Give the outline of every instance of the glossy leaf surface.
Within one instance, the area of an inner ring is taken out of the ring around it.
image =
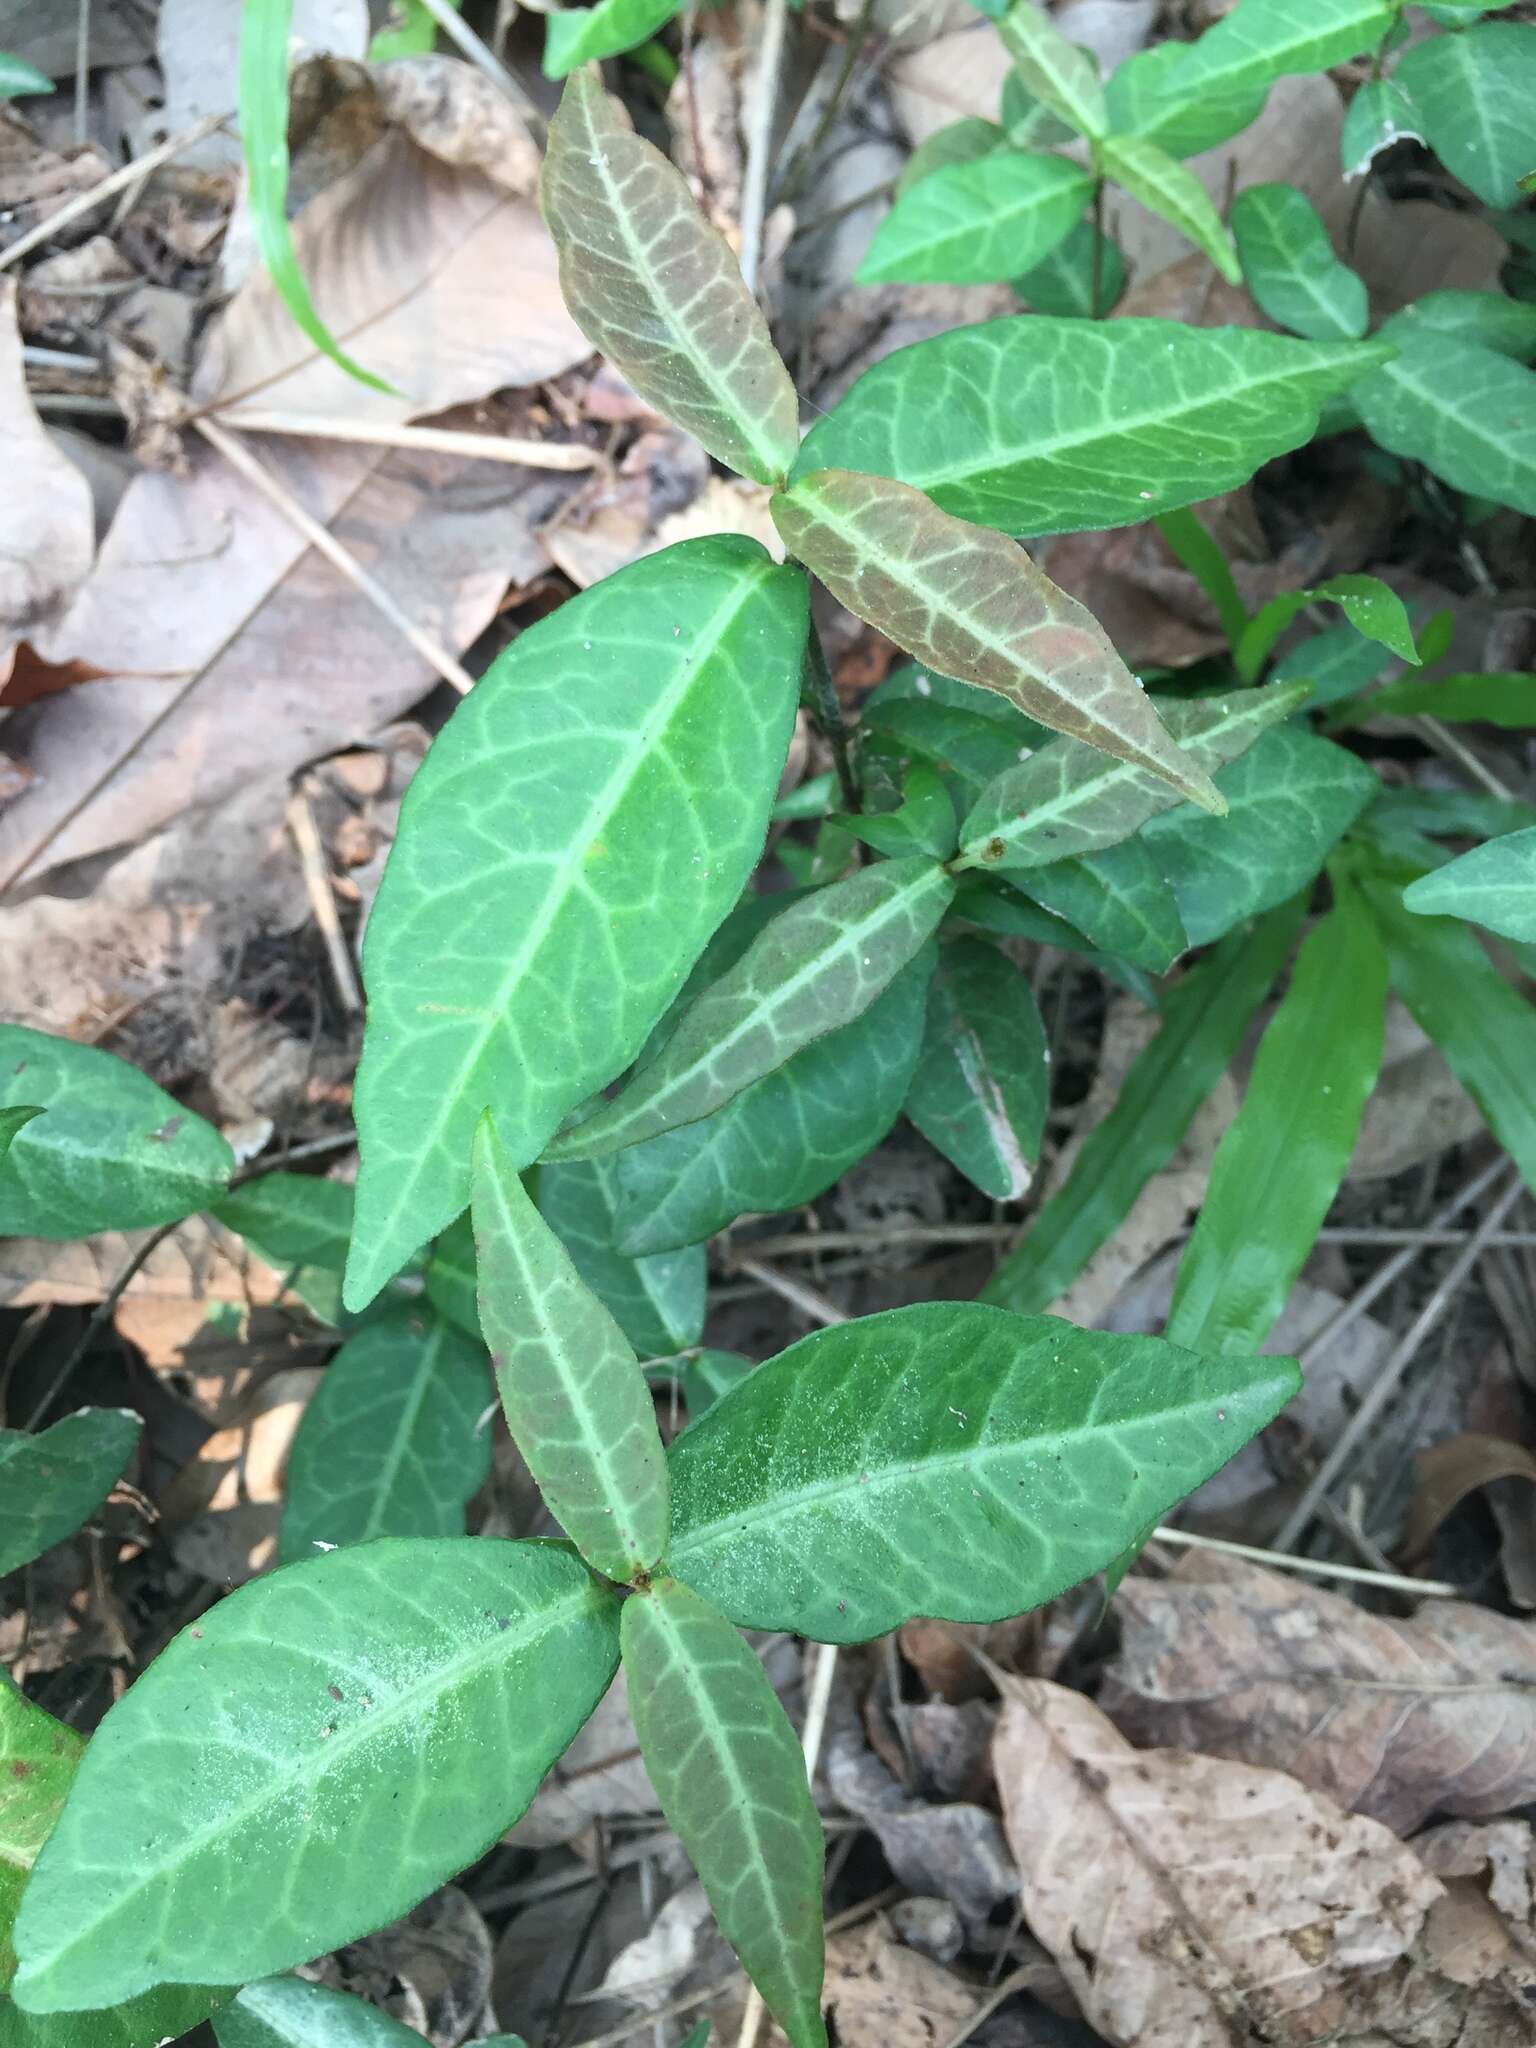
[[[1049,1093],[1048,1055],[1044,1027],[1028,980],[997,947],[964,937],[942,949],[939,969],[930,988],[922,1049],[905,1100],[906,1113],[922,1134],[983,1192],[999,1200],[1018,1199],[1029,1186],[1038,1157]]]
[[[1051,742],[989,783],[962,825],[961,868],[1031,869],[1114,845],[1178,801],[1165,782],[1130,764],[1115,761],[1075,740],[1061,738]],[[1245,751],[1268,728],[1296,710],[1306,697],[1302,688],[1233,691],[1209,698],[1159,700],[1159,716],[1185,753],[1210,775]]]
[[[362,1158],[346,1300],[356,1308],[468,1202],[471,1134],[488,1106],[507,1150],[527,1165],[566,1115],[632,1060],[756,864],[794,716],[807,615],[804,580],[746,540],[718,537],[679,544],[616,573],[522,634],[453,714],[412,783],[364,945],[370,1009],[356,1096]]]
[[[792,464],[799,439],[798,406],[792,384],[724,235],[701,215],[683,175],[650,143],[635,135],[621,102],[603,91],[595,66],[570,77],[551,127],[541,186],[542,209],[559,253],[562,293],[580,328],[646,399],[728,466],[761,482],[774,483]]]
[[[1153,974],[1163,974],[1191,943],[1180,918],[1178,902],[1164,872],[1165,862],[1139,837],[1090,855],[1065,859],[1032,869],[1020,877],[1016,886],[1082,932],[1098,948],[1123,958]]]
[[[1531,107],[1536,103],[1536,28],[1521,22],[1487,22],[1460,33],[1427,38],[1403,53],[1394,73],[1396,81],[1409,94],[1421,118],[1427,143],[1445,166],[1490,207],[1512,207],[1520,200],[1520,180],[1533,166]]]
[[[1131,1064],[1113,1109],[1089,1134],[1065,1183],[1039,1211],[1022,1242],[1001,1262],[982,1298],[1027,1313],[1054,1304],[1124,1221],[1147,1182],[1172,1159],[1192,1119],[1235,1054],[1252,1017],[1279,972],[1298,928],[1303,905],[1294,903],[1272,913],[1250,932],[1235,932],[1165,996],[1161,1030]]]
[[[879,864],[800,900],[770,922],[737,963],[698,996],[656,1058],[607,1106],[551,1149],[566,1156],[600,1156],[704,1117],[786,1063],[798,1050],[859,1017],[913,958],[936,925],[953,895],[954,883],[942,867],[922,855]]]
[[[678,0],[598,0],[597,6],[562,8],[545,14],[544,76],[561,79],[582,64],[621,54],[652,38],[678,12]]]
[[[1004,150],[937,169],[904,192],[880,224],[854,279],[863,286],[887,282],[972,284],[1005,281],[1035,266],[1069,233],[1093,193],[1092,175],[1061,157]]]
[[[1023,1319],[980,1304],[930,1303],[875,1315],[816,1333],[763,1365],[678,1439],[671,1450],[676,1518],[671,1566],[740,1626],[789,1629],[820,1641],[861,1642],[918,1615],[957,1621],[988,1621],[1027,1610],[1102,1568],[1268,1421],[1299,1384],[1288,1360],[1206,1361],[1151,1339],[1080,1331],[1053,1318]]]
[[[568,1254],[530,1199],[487,1117],[476,1136],[472,1214],[478,1262],[480,1318],[511,1433],[550,1508],[593,1568],[620,1582],[653,1565],[665,1552],[670,1521],[667,1470],[651,1396],[631,1346],[610,1313],[582,1282]]]
[[[1387,963],[1369,915],[1354,892],[1346,890],[1301,947],[1290,983],[1259,1044],[1239,1113],[1221,1139],[1193,1234],[1179,1265],[1166,1332],[1170,1340],[1210,1354],[1247,1353],[1263,1344],[1281,1311],[1333,1202],[1354,1148],[1365,1103],[1375,1085],[1383,1050]]]
[[[1363,378],[1350,394],[1371,437],[1391,453],[1420,462],[1453,488],[1495,500],[1536,517],[1536,373],[1494,350],[1447,333],[1432,333],[1389,321],[1382,334],[1398,348],[1397,358]]]
[[[1128,319],[1098,323],[1040,318],[979,322],[893,352],[864,374],[803,442],[794,475],[836,467],[896,478],[927,493],[946,512],[1018,535],[1069,532],[1140,523],[1159,511],[1204,500],[1244,483],[1262,463],[1311,439],[1322,404],[1386,358],[1377,344],[1319,344],[1247,329],[1195,329],[1157,320]]]
[[[1341,136],[1341,165],[1346,178],[1356,178],[1369,169],[1378,155],[1403,140],[1425,141],[1423,122],[1409,93],[1391,76],[1363,81],[1349,104]]]
[[[358,1997],[289,1975],[269,1977],[247,1985],[213,2021],[219,2048],[419,2048],[420,2034]]]
[[[83,1408],[36,1434],[0,1428],[0,1576],[15,1571],[76,1531],[101,1504],[121,1475],[138,1441],[143,1422],[138,1415],[119,1409]]]
[[[720,1927],[795,2048],[817,2048],[827,2040],[821,2013],[823,1836],[798,1739],[760,1663],[734,1626],[685,1585],[668,1578],[625,1602],[622,1623],[623,1659],[637,1737],[660,1808],[693,1862]]]
[[[1041,314],[1085,318],[1100,318],[1115,306],[1125,290],[1128,274],[1124,257],[1114,239],[1100,232],[1089,219],[1080,221],[1046,257],[1024,274],[1011,279],[1018,297]]]
[[[1233,204],[1231,222],[1245,278],[1259,307],[1279,324],[1315,341],[1349,340],[1363,337],[1369,321],[1368,295],[1362,278],[1337,258],[1322,219],[1304,193],[1287,183],[1254,184],[1240,192]]]
[[[1151,770],[1186,795],[1219,808],[1207,777],[1171,743],[1143,691],[1090,613],[1050,582],[1013,541],[942,513],[922,492],[891,480],[843,470],[808,475],[772,502],[773,517],[788,547],[815,572],[839,600],[925,663],[945,674],[995,690],[1038,721]]]
[[[1215,84],[1188,98],[1170,88],[1188,52],[1188,45],[1173,40],[1157,43],[1126,58],[1109,78],[1105,89],[1114,132],[1144,136],[1172,156],[1183,159],[1220,145],[1252,124],[1263,110],[1268,83],[1243,85],[1240,79],[1230,90]]]
[[[13,1024],[0,1024],[0,1105],[46,1110],[20,1122],[0,1163],[0,1235],[69,1239],[108,1229],[149,1228],[187,1216],[224,1193],[235,1162],[229,1146],[213,1127],[165,1093],[135,1067],[103,1050]]]
[[[1172,224],[1212,261],[1219,273],[1234,285],[1243,279],[1232,237],[1204,186],[1179,160],[1144,136],[1111,136],[1101,144],[1104,172],[1133,198]]]
[[[1394,13],[1390,0],[1242,0],[1191,46],[1166,85],[1171,98],[1197,99],[1209,94],[1265,89],[1281,76],[1326,70],[1377,45],[1393,25]]]
[[[417,1537],[463,1535],[466,1504],[490,1470],[490,1435],[484,1419],[492,1391],[485,1349],[433,1311],[401,1307],[358,1330],[332,1359],[301,1418],[288,1459],[279,1542],[280,1562],[297,1562],[322,1549],[386,1536]]]
[[[1536,941],[1536,828],[1493,839],[1411,884],[1404,893],[1405,908],[1419,914],[1459,916],[1518,941]]]
[[[1080,134],[1093,138],[1107,134],[1110,119],[1094,59],[1065,36],[1032,0],[1015,0],[998,19],[998,31],[1025,89],[1050,112]]]
[[[177,1637],[109,1713],[92,1738],[59,1822],[40,1855],[16,1925],[18,2001],[37,2011],[118,2002],[156,1982],[259,1978],[336,1947],[401,1914],[485,1851],[528,1805],[542,1777],[604,1692],[617,1663],[617,1605],[574,1558],[551,1546],[464,1539],[379,1541],[296,1565],[241,1587]]]

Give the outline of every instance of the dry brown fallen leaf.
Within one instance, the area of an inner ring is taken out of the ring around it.
[[[867,1926],[834,1937],[828,1942],[824,2004],[841,2048],[937,2048],[974,2016],[983,1994],[944,1967],[898,1942],[881,1916]]]
[[[1536,1457],[1521,1443],[1475,1431],[1466,1431],[1415,1454],[1415,1484],[1401,1544],[1404,1560],[1415,1567],[1423,1562],[1440,1527],[1458,1507],[1474,1493],[1518,1481],[1528,1516],[1532,1505],[1531,1487],[1536,1484]]]
[[[1480,1110],[1451,1071],[1442,1052],[1417,1025],[1397,997],[1388,998],[1382,1071],[1363,1112],[1357,1141],[1345,1177],[1351,1181],[1391,1178],[1472,1138],[1484,1127]]]
[[[1344,1806],[1406,1833],[1432,1813],[1476,1817],[1498,1814],[1536,1798],[1536,1626],[1459,1602],[1427,1601],[1412,1622],[1371,1614],[1304,1581],[1209,1553],[1189,1556],[1167,1581],[1128,1577],[1115,1598],[1123,1642],[1101,1698],[1118,1725],[1137,1741],[1171,1745],[1285,1770]]]
[[[95,542],[90,486],[46,430],[34,410],[25,383],[15,281],[0,278],[0,439],[5,446],[6,482],[0,497],[0,684],[10,676],[16,641],[40,634],[61,616],[90,567]]]

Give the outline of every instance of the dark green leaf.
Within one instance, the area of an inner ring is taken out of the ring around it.
[[[1417,664],[1419,658],[1411,622],[1400,597],[1379,579],[1365,574],[1339,575],[1311,589],[1286,592],[1269,601],[1245,629],[1233,652],[1239,677],[1250,684],[1258,679],[1276,641],[1295,617],[1310,605],[1324,600],[1339,604],[1355,631],[1403,659]]]
[[[1297,901],[1271,914],[1250,932],[1234,932],[1208,959],[1184,977],[1164,999],[1162,1029],[1129,1068],[1115,1106],[1088,1137],[1064,1186],[1044,1205],[1021,1244],[1004,1259],[986,1288],[984,1298],[1019,1311],[1041,1310],[1056,1302],[1123,1222],[1146,1183],[1172,1159],[1194,1115],[1219,1080],[1286,957],[1304,909]]]
[[[421,2048],[421,2035],[361,1999],[291,1975],[266,1978],[246,1986],[213,2022],[219,2048]]]
[[[1083,932],[1094,945],[1157,975],[1165,971],[1191,944],[1180,918],[1178,904],[1163,872],[1164,862],[1137,837],[1087,856],[1066,858],[1028,870],[1016,886]]]
[[[952,908],[951,921],[961,920],[1006,937],[1021,937],[1082,955],[1101,975],[1124,989],[1147,1008],[1159,1008],[1159,995],[1151,979],[1140,969],[1094,948],[1083,933],[1018,892],[999,876],[962,884]]]
[[[356,1097],[362,1159],[346,1300],[357,1308],[468,1200],[471,1133],[488,1106],[507,1150],[526,1165],[566,1115],[631,1061],[755,866],[793,722],[807,614],[804,579],[740,537],[686,541],[621,570],[522,634],[453,714],[413,782],[363,947],[370,1010]]]
[[[1119,65],[1107,83],[1106,92],[1113,129],[1118,133],[1144,136],[1175,158],[1184,159],[1216,147],[1252,124],[1263,110],[1269,83],[1222,89],[1218,84],[1186,97],[1176,87],[1176,76],[1189,50],[1186,44],[1169,39],[1132,55]]]
[[[1248,624],[1248,614],[1226,558],[1218,542],[1193,511],[1185,508],[1159,515],[1156,526],[1182,566],[1191,573],[1216,610],[1229,646],[1236,646]]]
[[[1204,186],[1179,160],[1142,135],[1109,136],[1101,145],[1103,171],[1133,198],[1172,224],[1211,260],[1220,274],[1231,284],[1241,283],[1243,274],[1232,237]]]
[[[332,1359],[302,1416],[288,1460],[280,1535],[280,1562],[295,1562],[326,1548],[387,1536],[450,1536],[464,1533],[465,1504],[490,1473],[490,1440],[486,1414],[492,1390],[485,1350],[435,1312],[400,1308],[358,1330]]]
[[[1120,300],[1127,282],[1127,266],[1117,243],[1084,219],[1039,263],[1011,281],[1018,296],[1040,314],[1090,318],[1102,317]]]
[[[1210,498],[1245,482],[1262,463],[1311,440],[1322,404],[1387,358],[1377,343],[1319,344],[1248,329],[1195,329],[1155,319],[1088,323],[1039,317],[967,325],[890,354],[863,375],[803,442],[794,475],[835,467],[893,477],[924,490],[944,511],[1016,534],[1080,531],[1138,523],[1159,512]]]
[[[1179,1265],[1166,1333],[1170,1340],[1209,1354],[1249,1353],[1264,1343],[1324,1223],[1353,1151],[1363,1110],[1376,1081],[1383,1049],[1387,965],[1369,915],[1353,891],[1345,890],[1300,949],[1291,983],[1260,1042],[1240,1111],[1221,1139],[1195,1229]]]
[[[1035,1606],[1107,1565],[1145,1528],[1229,1458],[1293,1393],[1300,1380],[1289,1360],[1204,1361],[1157,1340],[1080,1331],[1053,1318],[1021,1318],[978,1304],[935,1302],[884,1313],[818,1332],[763,1365],[674,1442],[671,1454],[676,1512],[673,1569],[740,1626],[788,1629],[822,1641],[863,1642],[918,1614],[951,1621],[989,1622]]]
[[[1536,517],[1536,373],[1491,349],[1444,332],[1429,332],[1390,321],[1382,332],[1399,349],[1396,359],[1362,378],[1350,393],[1372,438],[1392,453],[1422,463],[1453,488],[1486,497]]]
[[[1410,96],[1395,78],[1383,77],[1364,81],[1349,104],[1341,136],[1341,164],[1346,179],[1364,175],[1379,155],[1403,139],[1424,142],[1423,120]]]
[[[1357,723],[1379,716],[1430,716],[1452,723],[1483,722],[1514,731],[1536,726],[1536,672],[1504,672],[1477,674],[1453,674],[1431,679],[1407,678],[1389,684],[1349,710],[1349,723]]]
[[[1344,625],[1316,633],[1292,647],[1275,662],[1267,687],[1274,689],[1305,680],[1311,691],[1297,708],[1322,709],[1365,689],[1389,664],[1389,656],[1377,643],[1364,639],[1352,626]]]
[[[681,1375],[681,1389],[690,1422],[697,1419],[755,1369],[754,1362],[736,1353],[705,1349],[685,1365]]]
[[[979,787],[1030,751],[1052,738],[1048,731],[995,692],[911,665],[902,666],[864,700],[860,710],[861,727],[870,732],[889,735],[942,770],[958,776],[965,783]]]
[[[1396,833],[1427,834],[1458,838],[1486,838],[1536,825],[1536,806],[1499,798],[1480,790],[1431,790],[1403,787],[1382,789],[1361,824],[1389,835]]]
[[[236,1188],[209,1206],[217,1219],[239,1235],[263,1261],[285,1277],[287,1284],[321,1319],[335,1325],[347,1320],[341,1305],[341,1283],[352,1232],[354,1192],[348,1183],[277,1170]]]
[[[551,127],[541,186],[541,204],[560,256],[561,286],[567,305],[582,330],[644,396],[730,467],[761,482],[775,483],[793,462],[799,437],[797,396],[755,300],[741,278],[735,255],[719,230],[702,217],[683,176],[653,145],[634,134],[622,103],[604,92],[595,66],[570,77]]]
[[[623,1659],[638,1740],[662,1811],[695,1866],[717,1921],[794,2048],[824,2048],[826,2033],[820,2009],[823,1967],[822,1915],[823,1837],[797,1738],[756,1656],[734,1627],[685,1585],[667,1578],[626,1602],[622,1622]]]
[[[1027,978],[995,946],[964,937],[942,948],[940,968],[930,989],[923,1047],[905,1100],[906,1113],[925,1137],[983,1192],[999,1200],[1018,1199],[1029,1186],[1037,1162],[1049,1093],[1048,1052],[1043,1024]]]
[[[1061,121],[1084,136],[1098,138],[1108,134],[1109,116],[1095,61],[1090,54],[1068,40],[1031,0],[1015,0],[998,19],[998,30],[1024,88]]]
[[[224,1193],[235,1161],[228,1145],[214,1128],[157,1087],[138,1069],[102,1050],[12,1024],[0,1024],[0,1105],[46,1109],[12,1131],[10,1147],[0,1160],[0,1235],[70,1239],[101,1230],[147,1228],[181,1219]]]
[[[549,1506],[593,1568],[622,1583],[654,1565],[665,1552],[670,1519],[667,1471],[652,1399],[632,1348],[610,1313],[585,1286],[560,1241],[536,1210],[487,1115],[476,1136],[472,1214],[478,1262],[480,1318],[510,1431]]]
[[[55,89],[53,81],[29,62],[13,54],[0,52],[0,101],[31,94],[51,94]]]
[[[1405,906],[1414,913],[1462,917],[1517,941],[1536,941],[1536,828],[1506,834],[1466,853],[1439,870],[1412,883],[1404,895]]]
[[[99,1507],[121,1475],[137,1443],[143,1423],[139,1415],[123,1410],[83,1408],[36,1434],[0,1428],[0,1577],[18,1569],[73,1533]]]
[[[944,869],[924,856],[885,862],[796,902],[761,933],[741,959],[695,1000],[658,1056],[609,1104],[550,1148],[559,1156],[600,1156],[707,1116],[767,1074],[783,1066],[797,1051],[861,1015],[923,945],[951,900],[955,885]]]
[[[579,1276],[607,1308],[641,1358],[668,1356],[698,1344],[704,1324],[707,1286],[706,1229],[679,1240],[679,1247],[650,1256],[632,1257],[614,1248],[623,1199],[618,1160],[573,1161],[543,1165],[537,1171],[537,1206],[566,1248]]]
[[[1400,334],[1441,333],[1470,342],[1528,364],[1536,354],[1536,306],[1494,291],[1445,289],[1424,294],[1396,314],[1386,328],[1388,339]]]
[[[896,811],[867,814],[848,820],[849,828],[860,840],[887,855],[895,857],[910,853],[924,853],[943,862],[956,852],[957,824],[954,804],[940,776],[933,768],[919,762],[909,770],[902,783],[903,801]]]
[[[1236,6],[1186,50],[1182,61],[1166,82],[1169,97],[1187,100],[1261,90],[1282,76],[1327,70],[1379,44],[1394,23],[1392,0],[1240,0]]]
[[[1014,542],[985,528],[968,528],[907,484],[847,471],[826,471],[806,476],[770,505],[787,546],[815,572],[839,600],[935,670],[997,691],[1040,722],[1150,770],[1190,798],[1220,808],[1208,778],[1172,744],[1145,695],[1089,612],[1051,583]]]
[[[1091,174],[1059,156],[1017,153],[1004,147],[969,162],[953,163],[934,171],[903,193],[881,223],[854,279],[863,286],[889,282],[974,284],[1005,281],[1038,264],[1071,230],[1093,192]]]
[[[621,54],[652,38],[679,9],[679,0],[598,0],[598,5],[563,9],[547,13],[543,67],[546,78],[563,78],[581,64]]]
[[[463,1539],[385,1539],[287,1568],[238,1589],[174,1639],[98,1727],[24,1897],[16,1928],[18,2003],[43,2012],[118,2002],[159,1981],[252,1980],[341,1945],[399,1916],[484,1852],[527,1807],[543,1775],[602,1696],[617,1664],[617,1604],[575,1558],[552,1546]]]
[[[1365,334],[1369,320],[1368,293],[1361,277],[1337,258],[1324,223],[1308,198],[1292,184],[1269,183],[1250,186],[1238,194],[1232,209],[1231,222],[1245,278],[1259,307],[1278,324],[1317,341],[1358,339]]]
[[[912,151],[896,181],[895,195],[898,199],[920,181],[947,166],[973,162],[1006,145],[1008,139],[999,124],[974,116],[967,116],[939,129],[927,137]]]
[[[1427,143],[1454,174],[1490,207],[1511,207],[1519,202],[1521,177],[1531,169],[1533,158],[1531,108],[1536,102],[1536,28],[1525,22],[1482,23],[1465,32],[1424,39],[1405,52],[1393,74],[1420,114]]]

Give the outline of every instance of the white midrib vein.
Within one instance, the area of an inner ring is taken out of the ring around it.
[[[379,1517],[391,1502],[391,1492],[404,1455],[405,1446],[418,1419],[427,1390],[434,1377],[438,1358],[447,1329],[446,1322],[439,1320],[433,1324],[424,1343],[418,1347],[413,1386],[400,1416],[387,1451],[379,1463],[376,1484],[365,1527],[357,1541],[390,1533],[379,1525]]]

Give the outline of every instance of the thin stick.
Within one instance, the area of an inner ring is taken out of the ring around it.
[[[964,2022],[942,2043],[942,2048],[962,2048],[980,2026],[1010,1998],[1038,1977],[1040,1964],[1030,1963],[1018,1967],[1005,1978]]]
[[[1404,1336],[1378,1372],[1353,1416],[1332,1446],[1274,1541],[1277,1549],[1291,1551],[1307,1527],[1320,1499],[1353,1456],[1362,1439],[1396,1391],[1400,1380],[1427,1335],[1444,1312],[1522,1190],[1522,1182],[1512,1174],[1510,1182],[1493,1203],[1482,1222],[1447,1271]]]
[[[1177,1546],[1208,1550],[1253,1561],[1275,1569],[1373,1586],[1381,1590],[1402,1593],[1414,1597],[1462,1598],[1461,1589],[1449,1582],[1419,1579],[1408,1576],[1316,1560],[1161,1526],[1152,1531],[1155,1540]]]
[[[206,417],[199,417],[192,423],[235,469],[275,504],[314,547],[385,616],[439,675],[464,695],[473,688],[473,680],[458,662],[417,626],[400,608],[384,588],[298,500],[232,435]]]
[[[89,81],[89,56],[91,9],[90,0],[78,0],[74,83],[73,140],[76,148],[83,148],[87,140],[87,104]]]
[[[469,61],[500,86],[528,120],[542,133],[545,123],[536,105],[513,75],[447,0],[421,0],[422,7]]]
[[[211,414],[217,424],[246,433],[269,433],[442,453],[556,471],[583,471],[602,466],[603,458],[597,451],[580,445],[481,434],[422,426],[354,420],[339,416],[310,416],[278,410],[241,409]]]
[[[152,1232],[129,1257],[117,1279],[92,1312],[79,1338],[60,1366],[23,1426],[25,1431],[31,1432],[59,1394],[90,1347],[104,1323],[109,1319],[131,1282],[153,1253],[179,1226],[184,1219],[178,1218]]]
[[[349,947],[342,930],[328,866],[307,790],[301,786],[290,798],[286,816],[288,826],[298,852],[307,892],[324,944],[342,1008],[354,1017],[363,1010],[363,1001]]]
[[[732,1262],[737,1268],[823,1326],[830,1327],[846,1323],[851,1319],[820,1292],[760,1261],[747,1257],[739,1257]]]
[[[845,42],[839,68],[830,93],[812,133],[788,167],[777,196],[781,203],[788,203],[798,194],[816,163],[841,105],[860,54],[868,37],[873,17],[873,0],[862,0],[860,12]]]
[[[192,127],[110,174],[85,193],[79,194],[0,253],[0,270],[14,263],[77,218],[213,132],[232,117],[228,114],[206,116]]]
[[[766,0],[759,63],[743,189],[740,269],[749,291],[756,292],[761,256],[773,127],[786,29],[787,0]]]
[[[1437,751],[1462,767],[1491,794],[1505,802],[1515,802],[1514,792],[1484,764],[1480,757],[1441,721],[1425,713],[1411,721]]]

